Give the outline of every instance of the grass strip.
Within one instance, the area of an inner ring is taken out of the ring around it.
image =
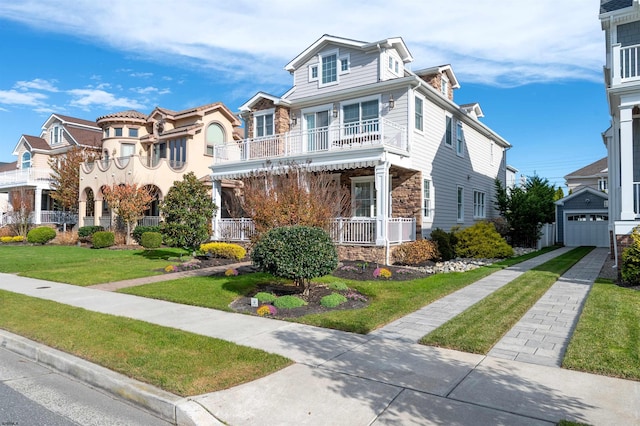
[[[526,272],[514,280],[480,301],[465,311],[422,338],[419,343],[426,345],[443,347],[472,353],[485,354],[504,336],[556,281],[559,277],[593,249],[592,247],[580,247],[570,251]]]
[[[619,287],[610,280],[598,279],[592,288],[564,358],[562,367],[566,368],[627,379],[640,380],[640,292],[629,288]]]
[[[355,310],[337,310],[320,314],[314,314],[287,320],[316,326],[364,334],[414,311],[442,297],[476,281],[498,270],[537,256],[557,248],[553,247],[496,263],[492,265],[461,273],[436,274],[426,278],[407,281],[383,281],[377,280],[365,281],[339,280],[366,295],[370,303],[366,308]],[[229,311],[228,305],[237,298],[256,288],[259,283],[275,279],[266,274],[251,274],[234,277],[196,277],[151,284],[119,290],[124,293]],[[315,281],[327,283],[335,281],[336,277],[326,276]]]
[[[171,263],[167,260],[171,257],[177,257],[186,252],[181,249],[138,250],[125,250],[91,249],[74,246],[56,246],[52,245],[38,246],[0,246],[0,272],[17,274],[23,276],[83,286],[162,274],[164,267]]]
[[[224,389],[255,380],[290,365],[291,361],[282,356],[216,339],[127,318],[93,312],[50,301],[39,299],[0,290],[0,327],[6,330],[74,355],[181,396],[190,396]]]

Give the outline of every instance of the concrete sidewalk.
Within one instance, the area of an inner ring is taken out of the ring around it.
[[[220,392],[169,401],[169,405],[174,404],[174,420],[184,424],[215,424],[218,418],[231,425],[274,424],[346,425],[389,424],[554,424],[561,418],[593,424],[640,424],[640,413],[637,402],[640,397],[640,383],[549,367],[418,345],[401,340],[359,335],[281,321],[218,311],[105,291],[0,274],[0,289],[11,291],[110,314],[119,315],[215,337],[286,356],[298,363],[267,377]],[[31,346],[22,339],[2,332],[0,342],[4,346]],[[56,353],[55,364],[69,363],[71,372],[76,371],[75,357]],[[52,349],[39,346],[37,353],[49,353]],[[596,269],[599,259],[591,259]]]

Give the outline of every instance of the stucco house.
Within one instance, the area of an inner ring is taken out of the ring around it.
[[[569,193],[573,193],[582,188],[587,187],[607,193],[608,191],[608,158],[605,157],[570,173],[564,176],[567,188]]]
[[[410,67],[414,59],[401,37],[365,42],[324,34],[283,67],[292,75],[293,86],[281,96],[260,92],[239,107],[246,133],[244,139],[216,146],[212,171],[214,197],[219,206],[222,201],[222,182],[226,179],[242,180],[254,171],[289,162],[307,165],[310,169],[331,172],[340,183],[351,190],[352,210],[350,218],[335,218],[332,236],[340,245],[341,256],[383,262],[388,255],[390,245],[427,236],[436,227],[448,230],[455,225],[466,227],[497,215],[493,207],[495,178],[506,183],[506,151],[512,145],[480,121],[484,114],[478,103],[459,105],[454,102],[454,92],[461,86],[450,64],[412,71]],[[214,223],[215,239],[242,239],[242,218],[224,219],[219,214]]]
[[[184,173],[192,172],[205,183],[209,185],[210,166],[213,160],[214,148],[219,145],[232,143],[238,136],[237,129],[241,122],[223,103],[213,103],[179,111],[157,107],[148,115],[132,110],[109,114],[99,117],[96,121],[101,133],[101,157],[98,161],[82,163],[80,171],[79,225],[100,225],[108,229],[114,224],[115,214],[103,200],[102,187],[129,183],[148,188],[155,199],[140,224],[157,225],[160,219],[159,204],[175,181],[181,180]]]
[[[31,222],[35,224],[54,224],[63,222],[76,223],[78,218],[61,214],[60,210],[51,197],[51,168],[49,164],[49,160],[58,156],[63,156],[66,152],[75,147],[98,153],[101,145],[102,132],[95,122],[59,114],[51,114],[42,126],[39,136],[22,135],[15,147],[12,154],[17,157],[17,161],[4,165],[0,171],[0,193],[7,194],[7,210],[11,210],[11,198],[23,189],[30,190],[24,194],[33,194]],[[11,211],[2,216],[4,222],[11,220]]]
[[[613,255],[619,260],[622,248],[629,244],[629,236],[635,226],[640,225],[640,66],[638,60],[640,52],[640,2],[636,0],[601,0],[599,19],[605,34],[606,61],[605,68],[605,85],[611,120],[611,127],[603,133],[603,139],[608,151],[609,219],[609,228]]]

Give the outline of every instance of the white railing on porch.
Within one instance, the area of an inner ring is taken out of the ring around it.
[[[334,218],[331,223],[329,232],[333,241],[338,244],[353,244],[374,245],[376,241],[376,218]],[[255,232],[253,220],[246,218],[240,219],[219,219],[216,223],[217,235],[219,240],[236,241],[248,241]],[[395,244],[415,240],[416,231],[415,218],[389,218],[387,222],[387,232],[389,243]]]
[[[343,125],[318,128],[306,131],[296,131],[273,135],[252,138],[215,147],[214,160],[216,164],[239,162],[261,159],[285,158],[294,155],[352,149],[370,146],[387,146],[406,151],[408,149],[406,132],[405,128],[383,118],[377,118]]]
[[[19,184],[23,184],[40,181],[51,181],[51,169],[27,168],[25,169],[21,169],[2,172],[0,174],[0,186]]]
[[[612,51],[612,82],[614,85],[626,81],[640,79],[640,45],[635,45],[622,47],[620,44],[614,44]]]

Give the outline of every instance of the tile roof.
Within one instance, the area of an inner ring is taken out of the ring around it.
[[[632,6],[634,0],[601,0],[600,9],[600,14],[610,12]]]
[[[573,172],[565,176],[565,179],[570,178],[587,177],[600,175],[604,173],[608,168],[607,161],[607,156],[599,160]]]
[[[125,110],[127,111],[122,111],[114,113],[104,115],[98,118],[96,121],[99,121],[106,118],[126,118],[146,120],[147,115],[135,110]]]

